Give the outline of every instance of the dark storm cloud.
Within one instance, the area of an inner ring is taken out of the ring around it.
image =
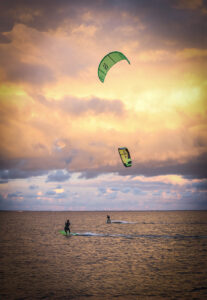
[[[179,163],[178,161],[168,160],[163,162],[155,161],[150,161],[146,163],[141,163],[137,162],[133,169],[123,171],[119,171],[119,174],[122,175],[126,174],[136,175],[140,174],[148,177],[149,176],[156,176],[161,175],[174,174],[181,175],[187,178],[192,178],[190,179],[196,178],[200,179],[207,178],[207,154],[205,153],[197,157],[189,158],[187,162],[183,163]]]
[[[206,191],[207,193],[207,179],[206,181],[193,183],[192,187],[193,187],[197,190],[202,191]]]
[[[102,174],[114,173],[115,172],[123,176],[129,175],[133,176],[142,175],[147,177],[173,174],[180,175],[189,179],[203,179],[207,178],[207,154],[205,153],[197,157],[190,158],[184,163],[180,163],[177,161],[170,160],[162,161],[150,161],[143,163],[137,161],[133,161],[133,167],[129,168],[125,168],[121,165],[113,166],[101,166],[96,169],[87,169],[77,168],[75,172],[80,172],[79,178],[83,178],[88,179],[95,178]],[[47,182],[52,181],[61,182],[69,179],[70,175],[67,171],[63,170],[66,166],[66,158],[64,155],[58,158],[54,157],[48,158],[46,157],[35,159],[34,158],[22,160],[17,159],[13,160],[7,159],[1,160],[0,169],[0,179],[1,183],[5,183],[12,179],[25,178],[36,176],[40,176],[48,174],[49,171],[56,169],[57,171],[52,172],[48,175]],[[205,183],[201,183],[202,187],[198,185],[198,189],[205,189]],[[57,166],[61,168],[57,170]]]
[[[68,0],[22,1],[5,1],[1,1],[0,8],[0,32],[6,32],[11,31],[15,23],[21,23],[41,31],[46,31],[56,28],[66,21],[69,23],[69,28],[74,23],[81,22],[81,17],[84,12],[93,12],[95,16],[99,12],[111,17],[105,21],[103,29],[100,26],[100,31],[107,29],[111,32],[117,28],[117,24],[112,26],[116,19],[122,21],[121,14],[127,12],[132,16],[131,20],[135,17],[140,21],[143,26],[144,35],[140,36],[138,32],[137,35],[142,41],[144,47],[154,44],[155,47],[159,48],[163,42],[174,42],[185,47],[205,47],[207,43],[206,33],[207,31],[207,14],[203,12],[207,7],[207,2],[203,0],[203,4],[193,7],[192,5],[180,6],[178,0],[120,0],[86,1],[80,0],[72,1]],[[9,42],[6,38],[2,36],[1,42]],[[119,18],[113,16],[119,14]]]
[[[171,160],[161,161],[150,161],[143,163],[139,163],[138,161],[133,163],[133,167],[129,168],[125,168],[120,165],[116,167],[112,166],[103,167],[96,170],[86,170],[88,171],[83,170],[80,176],[82,178],[88,179],[97,177],[101,174],[113,172],[117,172],[118,174],[123,176],[130,175],[134,176],[141,175],[148,177],[154,176],[165,175],[180,175],[190,179],[202,179],[207,178],[207,154],[205,153],[199,156],[191,158],[185,163],[179,163],[176,159],[176,161]]]
[[[4,170],[0,170],[0,180],[3,181],[8,181],[12,179],[22,179],[31,177],[36,176],[40,176],[45,174],[46,173],[45,171],[37,170],[30,171],[28,170],[15,169],[11,168],[11,169]]]
[[[99,169],[93,170],[95,169],[91,170],[83,171],[85,170],[78,170],[81,172],[78,177],[80,179],[92,179],[98,177],[100,175],[105,174],[111,172],[113,172],[114,168],[113,169],[109,167],[107,169],[105,168],[101,168],[98,170]]]
[[[1,1],[0,4],[0,32],[10,32],[15,24],[24,24],[28,26],[36,29],[40,31],[47,31],[52,29],[56,29],[58,26],[66,21],[70,23],[84,12],[101,8],[102,10],[108,6],[102,1],[96,1],[94,6],[94,0],[88,0],[87,2],[82,0],[78,0],[74,1],[70,0],[43,0],[45,1],[38,0],[34,1],[22,0],[14,1],[16,0],[8,0],[6,1]]]
[[[207,14],[203,12],[207,7],[207,3],[205,2],[199,6],[196,7],[190,10],[187,4],[181,8],[179,5],[179,0],[130,0],[132,1],[124,0],[119,2],[115,1],[120,10],[129,12],[133,16],[138,18],[138,19],[144,27],[141,34],[137,33],[140,41],[141,39],[142,47],[146,48],[151,47],[160,48],[165,46],[167,41],[168,46],[182,48],[191,47],[205,48],[207,45],[207,38],[205,33],[207,30]]]
[[[0,184],[4,184],[8,183],[8,180],[3,179],[5,180],[0,180]]]
[[[68,180],[70,177],[71,175],[66,171],[58,170],[48,175],[46,182],[62,182]]]
[[[12,159],[9,157],[7,157],[5,155],[4,159],[0,159],[0,180],[21,179],[27,178],[35,176],[40,176],[48,174],[49,171],[52,170],[59,168],[63,168],[65,167],[65,163],[64,158],[56,159],[53,158],[55,157],[49,157],[33,158],[33,157],[25,159]]]
[[[5,157],[2,150],[0,153],[0,172],[3,172],[1,171],[13,168],[18,165],[20,160],[16,159],[9,159],[5,154]]]
[[[70,1],[65,0],[55,1],[47,1],[49,0],[42,1],[38,1],[17,0],[19,1],[12,0],[0,1],[0,16],[1,20],[0,27],[1,32],[7,32],[11,31],[15,23],[19,23],[24,24],[42,31],[56,28],[67,16],[70,9]],[[68,5],[66,5],[68,1]]]

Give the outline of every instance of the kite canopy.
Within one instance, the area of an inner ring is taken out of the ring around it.
[[[129,151],[128,150],[126,147],[121,147],[123,148],[118,148],[118,151],[119,153],[124,166],[126,167],[130,167],[132,166],[132,162]]]
[[[98,76],[101,82],[104,82],[105,78],[106,75],[109,70],[113,65],[122,60],[126,60],[130,65],[130,62],[124,54],[120,52],[116,51],[115,51],[107,54],[101,61],[98,68]]]

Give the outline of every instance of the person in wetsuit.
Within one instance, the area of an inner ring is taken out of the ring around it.
[[[70,225],[69,218],[65,223],[65,228],[64,229],[67,236],[67,231],[68,231],[70,235]]]
[[[107,215],[107,223],[111,223],[111,220],[109,215]]]

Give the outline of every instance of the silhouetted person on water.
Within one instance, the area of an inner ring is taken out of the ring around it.
[[[109,215],[107,215],[107,223],[111,223],[111,220]]]
[[[65,221],[65,228],[64,229],[67,236],[67,231],[68,231],[70,235],[70,223],[68,219],[66,223]]]

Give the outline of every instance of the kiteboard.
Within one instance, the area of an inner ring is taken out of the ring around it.
[[[59,231],[62,235],[67,236],[75,236],[79,234],[75,233],[66,234],[64,230],[60,230],[62,231]]]

